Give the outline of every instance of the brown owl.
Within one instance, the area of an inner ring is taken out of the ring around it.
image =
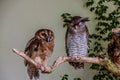
[[[85,24],[85,22],[89,21],[88,18],[83,18],[79,16],[75,16],[70,19],[72,20],[66,20],[64,21],[69,23],[68,29],[67,27],[66,38],[65,42],[66,44],[66,51],[67,55],[71,57],[76,59],[81,56],[87,56],[88,50],[88,37],[89,33],[87,28]],[[78,62],[69,62],[70,64],[71,65],[76,69],[84,68],[84,63]]]
[[[120,64],[120,29],[115,28],[117,29],[112,29],[113,35],[111,40],[109,44],[108,45],[108,55],[112,62],[113,61],[115,63]]]
[[[28,41],[28,42],[25,49],[25,54],[31,58],[37,63],[45,66],[47,63],[48,58],[52,55],[53,50],[54,46],[54,34],[51,30],[47,29],[41,29],[37,31],[32,39]],[[34,79],[33,78],[33,76],[35,80],[38,80],[39,78],[39,72],[38,68],[37,68],[32,64],[28,62],[25,60],[25,66],[27,66],[27,70],[30,80]]]

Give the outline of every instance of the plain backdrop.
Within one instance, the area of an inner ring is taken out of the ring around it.
[[[17,55],[12,52],[12,48],[16,48],[20,50],[24,50],[26,44],[29,39],[33,37],[35,32],[39,29],[46,28],[50,29],[54,32],[55,36],[55,45],[54,52],[52,56],[49,60],[48,64],[51,65],[55,59],[59,56],[61,56],[66,55],[65,50],[65,36],[66,28],[63,28],[63,24],[61,16],[61,14],[65,13],[69,13],[75,16],[89,17],[91,21],[87,23],[86,24],[88,28],[90,33],[94,32],[93,28],[94,28],[95,25],[94,16],[85,6],[85,1],[87,0],[0,0],[0,80],[28,80],[28,76],[26,71],[26,67],[24,65],[24,59]],[[71,66],[67,63],[62,63],[53,73],[49,74],[40,74],[40,80],[61,80],[61,76],[65,75],[63,74],[68,74],[69,76],[69,80],[73,80],[73,78],[78,77],[79,77],[83,80],[92,80],[92,76],[94,75],[95,71],[90,69],[89,68],[90,65],[86,64],[85,69],[81,70],[76,70]]]

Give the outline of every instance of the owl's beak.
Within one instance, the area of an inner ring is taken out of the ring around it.
[[[78,25],[75,25],[75,29],[77,30],[78,29]]]
[[[47,36],[46,39],[47,42],[50,42],[50,36]]]

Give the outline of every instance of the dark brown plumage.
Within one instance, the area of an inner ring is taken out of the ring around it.
[[[31,58],[36,62],[39,64],[46,66],[48,58],[52,55],[53,50],[54,46],[54,34],[51,30],[47,29],[41,29],[37,31],[32,39],[28,41],[28,42],[25,49],[25,54],[29,56]],[[39,79],[39,72],[37,68],[32,64],[28,62],[25,60],[25,66],[27,66],[27,69],[30,80],[32,80],[34,76],[35,80],[37,80]]]
[[[115,64],[117,62],[118,64],[118,60],[120,64],[119,57],[120,59],[120,32],[113,32],[113,35],[111,40],[109,44],[108,45],[108,55],[112,62],[113,61]]]

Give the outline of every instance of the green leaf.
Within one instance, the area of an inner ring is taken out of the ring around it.
[[[93,5],[94,4],[94,0],[88,0],[90,1],[86,2],[86,6],[88,7]]]
[[[74,80],[81,80],[81,78],[74,78]]]
[[[92,67],[91,65],[90,69],[99,70],[100,68],[100,66],[96,64],[92,64]]]
[[[69,27],[69,24],[68,23],[64,23],[63,26],[63,28],[68,27]]]
[[[61,80],[68,80],[68,77],[70,77],[66,74],[65,73]]]
[[[95,10],[94,6],[93,8],[92,6],[90,9],[91,12]]]
[[[97,56],[93,53],[91,53],[87,56],[91,57],[95,57]]]
[[[60,16],[64,19],[72,17],[71,16],[71,14],[67,13],[64,13]]]
[[[71,16],[72,18],[71,14],[67,13],[63,13],[61,16],[63,20],[63,27],[63,28],[68,27],[69,27],[69,23],[65,22],[64,21],[65,20],[71,20]]]

